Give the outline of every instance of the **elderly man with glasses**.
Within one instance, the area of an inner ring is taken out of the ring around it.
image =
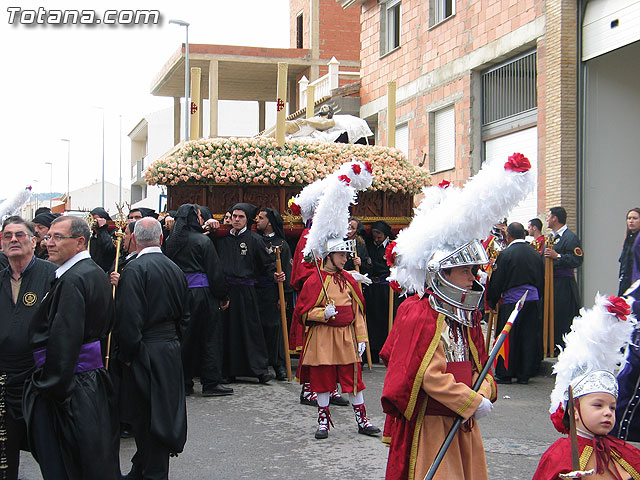
[[[25,385],[24,404],[29,442],[45,479],[114,479],[120,476],[118,460],[118,423],[112,385],[103,363],[100,343],[112,328],[115,319],[111,285],[106,274],[90,257],[86,247],[90,233],[87,224],[80,218],[64,216],[54,220],[45,238],[50,260],[58,266],[55,272],[56,280],[30,323],[29,334],[36,369]]]
[[[33,224],[17,216],[7,217],[2,226],[2,250],[7,256],[8,265],[0,271],[0,360],[0,383],[4,383],[4,387],[0,388],[0,392],[4,391],[4,399],[0,394],[0,410],[5,412],[0,418],[6,430],[5,450],[8,469],[6,479],[11,480],[17,479],[20,455],[20,450],[28,450],[26,434],[26,427],[22,411],[22,398],[24,381],[34,370],[34,361],[29,344],[28,327],[31,320],[47,292],[54,277],[56,266],[49,262],[36,258],[34,252],[37,241]]]

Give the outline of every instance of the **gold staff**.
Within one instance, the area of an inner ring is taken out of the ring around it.
[[[118,271],[120,251],[122,240],[124,236],[123,230],[126,225],[126,217],[123,212],[123,204],[115,204],[118,211],[115,222],[118,229],[116,232],[116,252],[115,257],[114,272]],[[105,369],[108,370],[109,366],[111,340],[112,332],[109,332],[107,342],[107,346],[105,360]],[[112,285],[112,296],[115,301],[116,289],[116,285]]]
[[[285,355],[285,361],[288,381],[292,381],[291,358],[290,360],[289,348],[288,333],[286,315],[286,306],[284,294],[284,286],[282,282],[277,282],[279,294],[280,309]],[[281,259],[280,246],[275,246],[276,260],[276,270],[278,274],[283,273]]]
[[[554,357],[554,346],[554,290],[553,267],[553,260],[547,256],[545,259],[545,278],[543,320],[543,340],[544,356]],[[546,248],[553,248],[553,238],[550,234],[546,240]]]
[[[371,355],[370,346],[369,342],[367,342],[365,348],[367,363],[370,371],[371,369],[372,371],[372,362]],[[366,334],[368,339],[368,328],[367,319],[365,315],[365,322],[364,322]],[[358,273],[360,272],[360,267],[354,263],[355,268]],[[357,282],[359,287],[362,293],[362,289],[361,282]],[[358,257],[357,252],[354,252],[354,260]]]

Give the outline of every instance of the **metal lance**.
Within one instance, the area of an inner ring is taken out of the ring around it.
[[[325,305],[328,305],[329,303],[333,304],[334,303],[329,297],[325,288],[323,279],[321,273],[320,268],[318,264],[318,260],[313,251],[311,251],[316,270],[316,271],[318,275],[324,296],[325,300]]]
[[[372,371],[372,363],[370,347],[370,343],[368,342],[367,341],[365,349],[367,362],[370,371],[371,369]],[[367,318],[365,315],[365,321],[364,323],[366,331],[367,337],[368,339],[368,329]],[[355,268],[358,273],[360,273],[360,269],[359,265],[354,264]],[[359,287],[362,293],[362,289],[361,282],[357,282]],[[357,253],[354,253],[354,259],[358,258],[358,257]]]
[[[282,282],[277,282],[278,287],[280,308],[283,337],[285,357],[285,362],[288,381],[292,381],[291,358],[290,360],[289,347],[286,313],[286,306],[284,292],[284,287]],[[276,260],[276,270],[279,275],[283,272],[282,268],[280,246],[275,246]]]
[[[481,372],[477,378],[473,386],[473,391],[478,392],[496,357],[502,345],[506,339],[517,317],[525,302],[528,292],[525,292],[515,306],[513,311],[508,319],[506,324],[495,342],[488,359]],[[425,480],[432,480],[449,447],[459,428],[464,420],[461,416],[458,416],[451,428],[446,438],[438,452],[424,479]]]
[[[126,218],[123,213],[123,204],[116,204],[118,212],[115,222],[118,228],[116,235],[116,250],[114,268],[114,272],[118,272],[121,245],[124,234],[123,229],[126,225]],[[109,332],[107,341],[107,345],[105,359],[105,369],[109,370],[110,353],[112,332]],[[114,301],[116,294],[116,285],[112,285],[112,294]]]

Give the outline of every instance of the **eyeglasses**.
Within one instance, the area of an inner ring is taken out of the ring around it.
[[[21,241],[28,237],[27,236],[31,237],[25,232],[20,231],[18,232],[4,232],[2,235],[2,239],[5,241],[11,241],[15,235],[16,240]]]
[[[50,235],[48,234],[43,237],[44,242],[48,242],[52,239],[57,243],[64,239],[75,238],[79,238],[79,236],[78,235],[74,235],[66,236],[58,234]]]

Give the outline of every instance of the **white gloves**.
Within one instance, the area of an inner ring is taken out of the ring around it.
[[[366,285],[371,285],[372,281],[368,276],[368,274],[362,274],[356,271],[349,271],[349,272],[357,282],[361,282]]]
[[[324,314],[325,319],[329,319],[337,314],[337,310],[334,304],[329,304],[325,307]]]
[[[493,403],[488,399],[483,397],[481,402],[474,414],[474,417],[477,419],[483,418],[491,413],[493,409]]]
[[[358,353],[361,357],[362,356],[366,349],[366,342],[359,342],[358,345]]]
[[[485,272],[483,270],[479,269],[477,273],[477,279],[480,284],[484,286],[486,286],[489,278],[489,275]]]

